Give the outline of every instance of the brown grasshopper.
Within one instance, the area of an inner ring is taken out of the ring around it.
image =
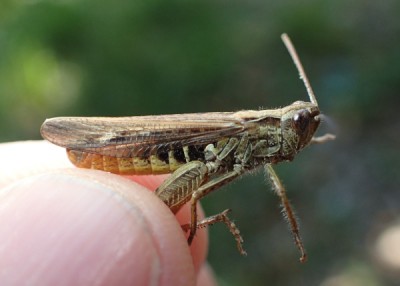
[[[246,254],[242,247],[242,238],[237,227],[227,216],[229,209],[201,221],[197,220],[197,202],[208,194],[251,170],[263,166],[271,181],[273,187],[281,202],[297,247],[301,254],[300,262],[306,261],[306,253],[299,232],[298,224],[285,190],[272,166],[280,162],[293,160],[296,154],[311,143],[321,143],[335,138],[330,133],[320,137],[313,137],[321,120],[319,108],[313,92],[293,45],[287,35],[283,33],[282,38],[295,64],[308,92],[310,102],[297,101],[283,108],[270,110],[184,114],[109,118],[105,117],[62,117],[47,119],[41,127],[41,133],[44,138],[55,144],[66,148],[68,156],[72,163],[78,167],[96,169],[124,175],[141,174],[158,174],[173,173],[154,192],[175,214],[188,201],[191,206],[191,222],[182,228],[189,231],[188,243],[191,244],[197,229],[218,222],[225,223],[234,236],[240,253]]]

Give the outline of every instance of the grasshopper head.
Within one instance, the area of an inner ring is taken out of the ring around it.
[[[298,101],[284,108],[281,120],[281,128],[283,143],[281,153],[284,157],[291,158],[302,149],[307,146],[310,142],[320,123],[320,112],[318,107],[315,103]]]

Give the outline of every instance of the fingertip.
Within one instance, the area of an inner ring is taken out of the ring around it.
[[[195,266],[195,272],[198,273],[203,264],[206,259],[207,254],[208,250],[208,232],[207,228],[201,228],[196,231],[196,235],[190,247],[190,251],[193,258],[194,268]],[[165,180],[168,175],[152,175],[148,176],[129,176],[128,178],[142,185],[151,190],[155,190]],[[190,203],[187,203],[180,209],[176,215],[176,218],[181,226],[190,223],[191,219],[191,214]],[[198,219],[204,218],[204,211],[199,203],[197,206]],[[189,236],[187,232],[186,237]]]
[[[155,282],[160,285],[192,285],[195,280],[195,273],[191,257],[181,230],[172,213],[150,192],[120,177],[98,172],[72,169],[64,173],[51,173],[29,178],[11,185],[1,192],[0,203],[0,237],[4,238],[0,254],[0,282],[12,282],[16,285],[20,284],[28,278],[42,285],[59,284],[61,278],[65,285],[83,285],[93,280],[109,285],[148,285]]]
[[[201,268],[197,277],[197,286],[216,286],[217,284],[213,270],[211,268],[208,263],[204,263]]]
[[[196,281],[195,276],[203,265],[207,252],[207,231],[203,229],[197,231],[196,237],[189,249],[180,225],[190,222],[190,209],[185,206],[175,217],[165,205],[150,192],[118,176],[99,171],[84,170],[72,168],[65,155],[65,150],[43,141],[29,141],[0,144],[0,154],[5,163],[0,168],[0,237],[4,238],[0,252],[0,285],[19,284],[21,283],[3,283],[15,278],[25,282],[29,275],[34,275],[41,285],[52,284],[60,284],[60,278],[66,283],[79,285],[78,277],[85,278],[86,283],[92,276],[86,274],[91,272],[95,273],[103,263],[102,270],[96,279],[124,285],[133,275],[137,280],[141,277],[138,273],[147,273],[161,285],[192,285]],[[134,176],[129,178],[154,191],[165,179],[165,176]],[[153,255],[158,255],[158,260],[151,261]],[[199,219],[203,213],[199,207]]]

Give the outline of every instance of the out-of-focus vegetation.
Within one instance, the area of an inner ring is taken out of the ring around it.
[[[292,162],[276,167],[301,220],[303,239],[309,254],[309,262],[303,266],[297,262],[298,254],[280,214],[277,199],[266,184],[262,174],[250,175],[203,200],[207,213],[213,214],[227,208],[233,208],[232,216],[242,231],[248,256],[244,258],[237,253],[233,239],[223,226],[215,226],[210,230],[211,244],[209,259],[222,285],[398,285],[400,281],[400,254],[389,259],[390,254],[400,253],[399,223],[400,217],[400,122],[399,118],[400,94],[400,1],[183,1],[179,0],[117,1],[96,0],[30,1],[2,0],[0,6],[0,141],[39,139],[39,128],[45,118],[65,115],[96,116],[115,116],[235,110],[285,106],[296,100],[307,100],[306,92],[279,37],[282,32],[287,32],[294,41],[317,96],[322,111],[329,117],[321,131],[335,132],[338,137],[336,141],[307,149]]]

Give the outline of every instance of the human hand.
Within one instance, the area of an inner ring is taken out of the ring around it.
[[[166,176],[131,176],[129,181],[123,177],[99,171],[73,168],[66,157],[65,150],[42,141],[0,144],[0,285],[94,285],[216,285],[212,272],[205,261],[208,244],[206,230],[198,231],[190,249],[180,225],[190,221],[190,210],[185,206],[175,217],[168,208],[149,189],[153,190],[164,180]]]

